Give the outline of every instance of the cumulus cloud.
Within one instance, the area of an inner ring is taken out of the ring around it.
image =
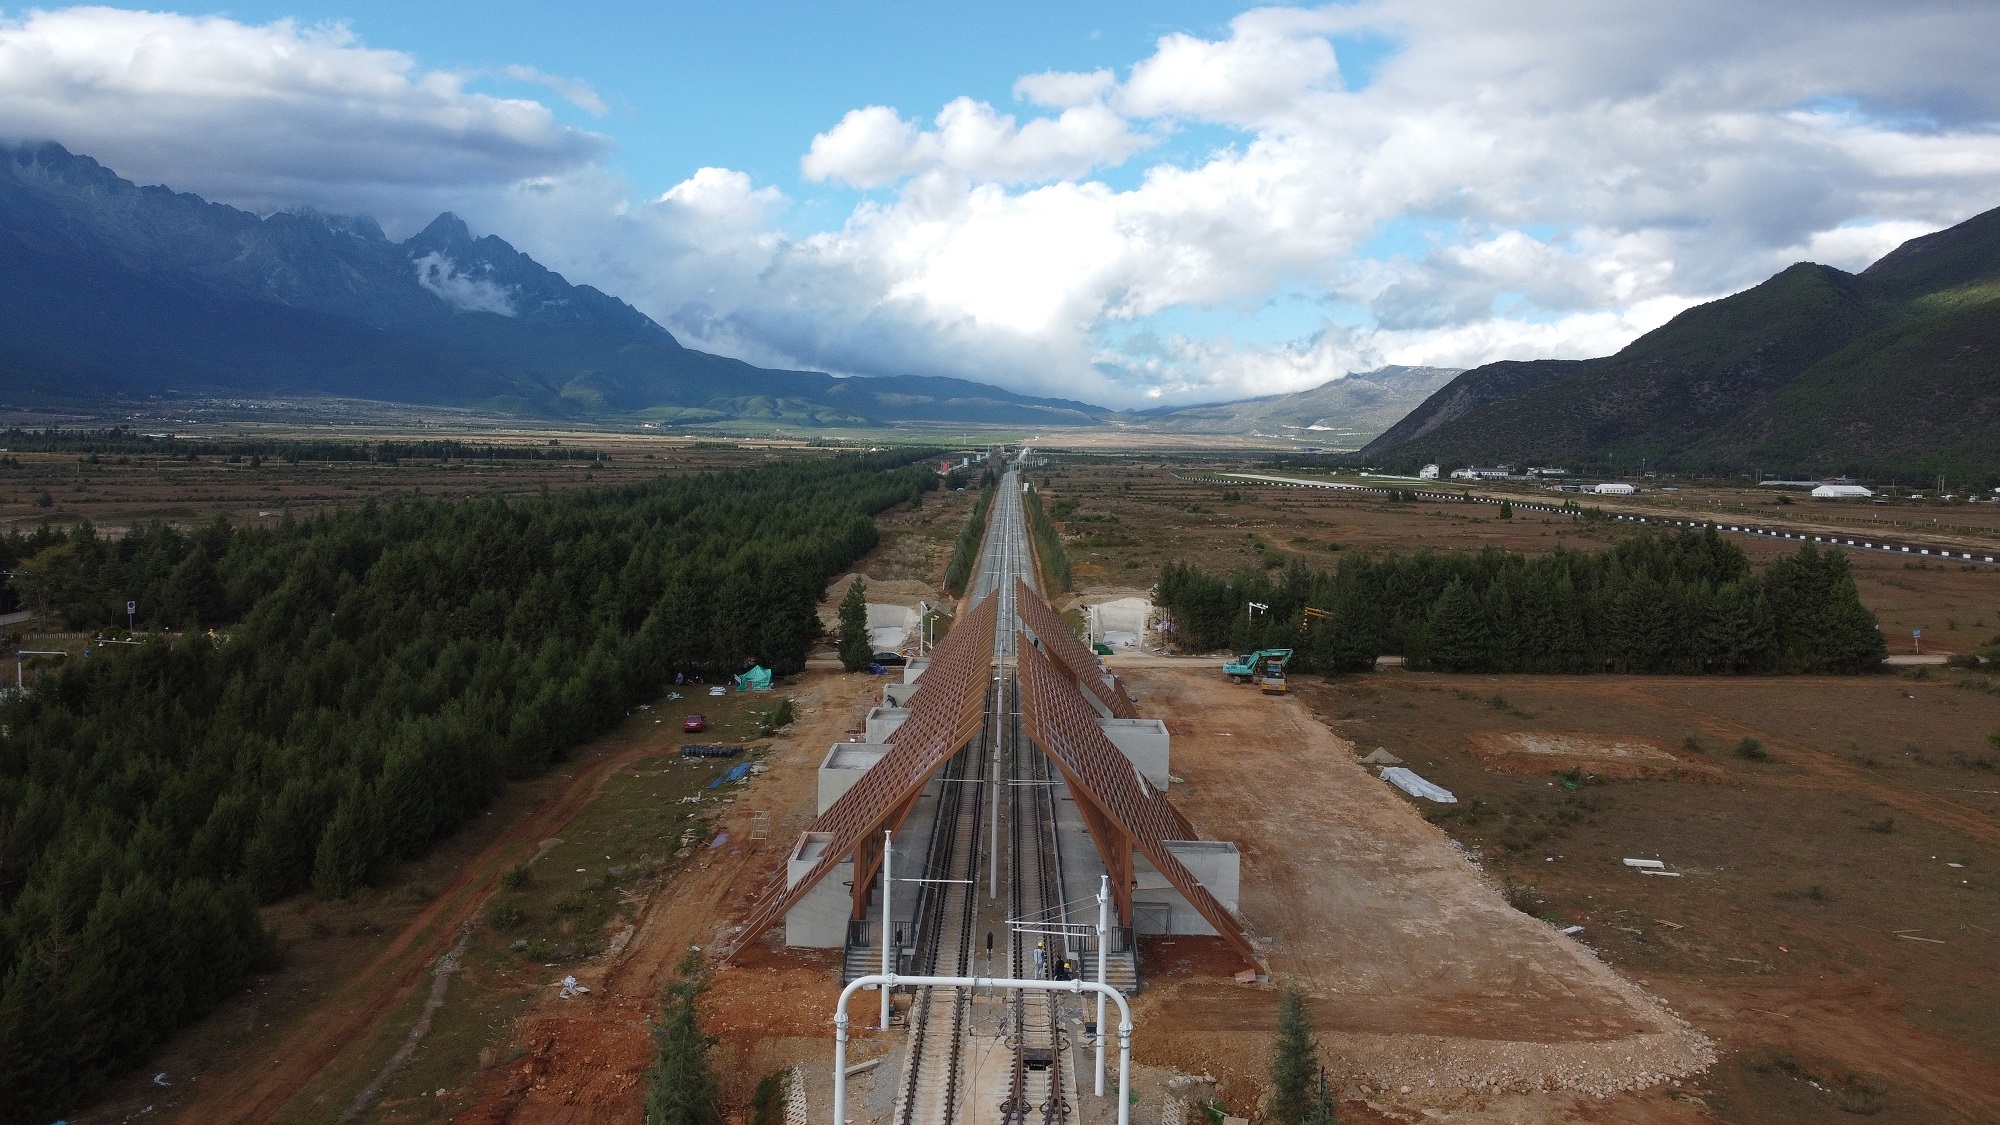
[[[546,105],[468,91],[465,76],[422,69],[405,53],[368,47],[341,25],[304,26],[289,20],[254,26],[223,18],[81,6],[0,21],[0,137],[15,141],[51,139],[98,158],[132,179],[170,185],[252,207],[371,205],[388,213],[407,209],[410,201],[478,187],[495,187],[588,165],[609,151],[608,139],[559,124]]]
[[[1010,161],[994,157],[1032,128],[961,98],[926,131],[886,106],[856,111],[814,141],[806,172],[864,187],[899,186],[894,199],[864,204],[842,229],[791,249],[793,260],[838,261],[852,278],[883,277],[860,301],[892,301],[930,332],[1032,338],[1113,399],[1281,391],[1381,362],[1466,364],[1501,358],[1606,354],[1690,304],[1748,286],[1802,257],[1858,269],[1898,242],[2000,203],[2000,75],[1973,45],[2000,37],[2000,8],[1960,2],[1733,5],[1713,0],[1675,7],[1582,1],[1503,10],[1477,0],[1367,0],[1325,9],[1259,9],[1237,17],[1221,37],[1167,34],[1125,74],[1035,73],[1017,82],[1016,96],[1049,109],[1102,111],[1099,145],[1068,150],[1092,169],[1130,159],[1142,130],[1219,123],[1236,136],[1198,159],[1150,166],[1136,185],[1117,191],[1051,159]],[[1327,323],[1290,346],[1246,346],[1224,336],[1158,344],[1140,356],[1107,342],[1177,310],[1246,308],[1287,287],[1364,314],[1360,328]],[[1348,36],[1395,42],[1364,84],[1347,81],[1339,57]],[[1414,224],[1425,237],[1381,241]]]
[[[1140,117],[1179,116],[1236,124],[1258,124],[1295,109],[1301,96],[1337,81],[1338,63],[1333,46],[1323,35],[1339,22],[1316,13],[1282,9],[1258,9],[1235,18],[1229,38],[1215,42],[1178,32],[1159,39],[1154,54],[1136,65],[1119,98],[1122,108]]]

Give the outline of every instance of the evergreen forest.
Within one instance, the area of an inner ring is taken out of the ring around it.
[[[616,723],[675,673],[736,673],[756,660],[782,675],[799,671],[822,630],[815,611],[828,580],[876,544],[875,513],[919,499],[938,479],[903,453],[802,461],[538,498],[375,503],[266,528],[149,526],[114,540],[82,528],[0,540],[5,561],[37,588],[22,592],[79,628],[124,620],[124,601],[135,598],[184,629],[134,646],[110,645],[52,670],[0,711],[0,1122],[44,1123],[74,1109],[183,1025],[209,1011],[277,953],[256,908],[299,891],[342,897],[429,848],[487,805],[510,779],[534,775]]]
[[[1492,547],[1478,552],[1428,552],[1380,557],[1349,553],[1334,570],[1315,570],[1298,563],[1281,571],[1221,577],[1180,562],[1162,569],[1155,598],[1170,616],[1183,651],[1294,647],[1293,669],[1329,673],[1367,669],[1383,654],[1401,654],[1411,667],[1457,672],[1734,674],[1755,673],[1851,673],[1874,669],[1886,656],[1886,643],[1871,613],[1861,603],[1844,552],[1805,545],[1756,572],[1742,550],[1711,530],[1634,537],[1602,551],[1563,549],[1533,557]],[[1270,606],[1253,615],[1248,602]]]

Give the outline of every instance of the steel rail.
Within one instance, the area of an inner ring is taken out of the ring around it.
[[[849,983],[840,993],[835,1010],[834,1106],[833,1115],[834,1125],[849,1125],[846,1114],[847,1047],[850,1023],[847,1007],[855,993],[867,988],[908,986],[922,988],[951,987],[961,990],[961,996],[977,989],[1083,993],[1090,992],[1105,996],[1117,1004],[1121,1016],[1118,1031],[1119,1057],[1118,1125],[1130,1125],[1130,1098],[1131,1040],[1134,1027],[1128,1000],[1118,990],[1106,984],[1084,980],[1054,981],[980,977],[908,976],[896,974],[870,974]]]

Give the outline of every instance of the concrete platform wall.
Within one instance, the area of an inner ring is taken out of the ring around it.
[[[819,768],[817,780],[817,813],[824,815],[833,804],[859,781],[890,749],[885,743],[835,743]]]
[[[869,711],[865,720],[865,740],[870,743],[885,743],[890,735],[906,721],[909,715],[908,710],[900,707],[876,707]]]
[[[849,859],[842,861],[786,915],[786,945],[813,948],[844,948],[851,905],[849,886],[853,878],[853,862]],[[830,833],[802,833],[787,859],[787,886],[793,886],[816,864],[831,840]]]
[[[1136,887],[1133,896],[1135,919],[1141,933],[1218,936],[1217,931],[1153,865],[1142,856],[1135,856]],[[1234,843],[1223,841],[1167,841],[1167,849],[1232,913],[1237,910],[1240,893],[1240,855]]]
[[[906,707],[910,697],[914,695],[920,685],[908,682],[902,683],[889,683],[884,685],[884,694],[887,705],[898,707]]]
[[[1162,720],[1101,717],[1098,722],[1108,738],[1132,764],[1137,772],[1157,789],[1165,791],[1170,785],[1170,733]]]

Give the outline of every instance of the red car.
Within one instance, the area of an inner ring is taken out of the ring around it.
[[[683,725],[684,732],[695,733],[704,731],[706,726],[705,717],[698,713],[686,715]]]

